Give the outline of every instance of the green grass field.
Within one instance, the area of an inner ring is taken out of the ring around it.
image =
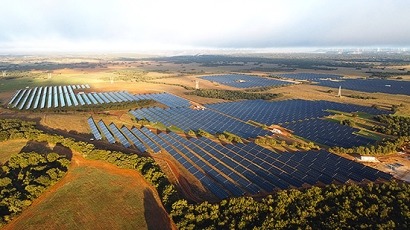
[[[71,169],[61,182],[41,196],[38,200],[10,224],[6,226],[6,229],[170,229],[169,223],[164,223],[164,218],[167,218],[164,210],[160,208],[152,192],[143,181],[136,179],[134,173],[125,174],[123,169],[113,169],[99,166],[84,164],[80,165]]]

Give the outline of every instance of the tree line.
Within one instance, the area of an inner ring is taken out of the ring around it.
[[[356,153],[362,155],[385,155],[393,153],[394,153],[402,148],[401,147],[410,141],[410,137],[408,136],[404,136],[398,138],[394,140],[384,140],[380,142],[373,145],[363,146],[358,146],[349,148],[337,147],[333,147],[329,149],[329,151],[334,153],[341,154],[349,154]]]
[[[406,183],[400,183],[393,181],[388,183],[378,184],[370,183],[364,186],[352,185],[344,185],[340,186],[330,185],[323,188],[315,187],[299,190],[294,189],[283,190],[259,200],[249,197],[232,198],[213,204],[206,202],[198,204],[190,204],[185,200],[180,200],[174,203],[170,214],[179,229],[348,229],[357,228],[380,229],[407,229],[410,224],[410,185]]]
[[[70,162],[67,158],[56,153],[41,154],[34,152],[25,153],[12,154],[10,158],[0,169],[0,226],[5,224],[18,214],[26,207],[30,205],[34,199],[38,197],[48,188],[54,184],[63,177],[68,169]]]
[[[385,134],[399,136],[410,136],[410,117],[399,116],[385,115],[380,115],[375,117],[375,120],[382,123],[382,125],[378,125],[373,128],[374,130]]]
[[[198,89],[190,92],[186,92],[187,95],[194,95],[202,97],[213,98],[228,100],[238,100],[243,99],[254,100],[259,99],[266,100],[270,100],[275,99],[282,96],[282,94],[272,93],[250,93],[242,91],[227,90],[209,89]]]

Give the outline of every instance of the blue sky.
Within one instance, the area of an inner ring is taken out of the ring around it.
[[[406,0],[299,0],[268,1],[258,0],[248,1],[236,0],[178,1],[153,0],[1,0],[0,17],[0,48],[3,52],[46,51],[115,51],[122,52],[144,50],[175,49],[236,49],[259,48],[337,47],[410,47],[410,2]]]

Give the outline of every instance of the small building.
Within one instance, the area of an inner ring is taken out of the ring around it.
[[[364,156],[362,155],[358,157],[357,158],[358,161],[367,162],[379,162],[376,157],[372,156]]]
[[[272,131],[270,132],[277,134],[282,134],[282,131],[278,129],[274,128],[270,130]]]

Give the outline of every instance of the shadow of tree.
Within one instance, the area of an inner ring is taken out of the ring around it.
[[[28,152],[35,152],[37,153],[46,155],[53,152],[65,157],[69,160],[71,160],[73,154],[70,148],[68,148],[59,143],[58,143],[52,148],[47,144],[49,143],[45,141],[41,142],[33,141],[28,141],[25,146],[21,149],[19,153]]]
[[[57,153],[62,156],[64,156],[69,160],[71,161],[73,154],[73,153],[70,148],[66,147],[59,143],[57,143],[53,149],[53,152]]]
[[[166,212],[158,203],[153,194],[151,190],[145,188],[144,193],[144,214],[148,229],[157,230],[165,229],[164,230],[172,229],[172,224],[171,226],[170,220],[167,213]]]
[[[27,152],[36,152],[40,154],[47,154],[53,152],[53,150],[48,146],[48,142],[44,141],[42,142],[32,141],[28,141],[24,147],[20,150],[20,153]]]

